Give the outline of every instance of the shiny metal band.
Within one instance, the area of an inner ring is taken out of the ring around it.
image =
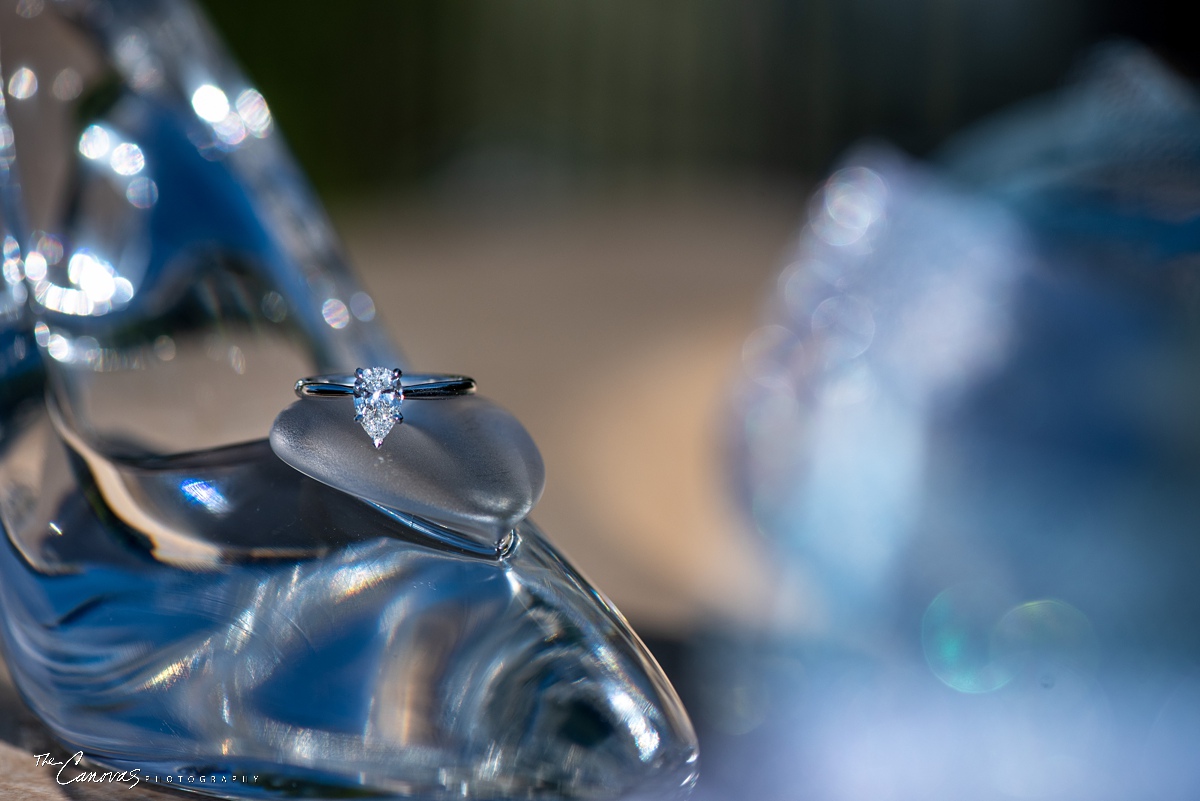
[[[419,373],[415,374],[406,373],[401,376],[401,384],[404,400],[448,398],[475,394],[476,382],[470,377],[456,375]],[[353,396],[356,376],[352,374],[329,374],[300,379],[295,385],[295,393],[300,397],[328,398]]]

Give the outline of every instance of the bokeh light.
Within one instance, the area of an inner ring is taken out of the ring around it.
[[[21,67],[13,72],[8,84],[8,92],[15,100],[23,100],[33,97],[38,89],[38,79],[33,70],[27,67]]]
[[[111,136],[105,128],[97,124],[93,124],[85,128],[79,139],[78,150],[87,159],[96,160],[105,157],[109,152],[111,145]]]
[[[210,123],[218,123],[224,120],[230,113],[230,106],[226,94],[219,88],[211,84],[204,84],[194,91],[191,100],[193,109],[200,118]]]
[[[340,329],[344,328],[349,324],[350,318],[350,313],[345,303],[339,299],[335,298],[328,298],[323,303],[321,309],[322,317],[329,326],[335,329]]]
[[[127,176],[135,175],[145,167],[145,157],[140,147],[132,143],[122,143],[113,149],[110,159],[110,165],[114,172],[120,175]]]
[[[1006,597],[1004,593],[985,584],[965,584],[944,590],[930,603],[921,621],[921,642],[927,664],[935,676],[950,688],[966,693],[984,693],[996,691],[1013,679],[1013,665],[997,660],[993,641],[996,625],[1005,613]]]
[[[154,181],[145,177],[137,177],[130,182],[125,193],[126,197],[130,204],[138,208],[147,209],[154,205],[158,199],[158,187]]]
[[[82,91],[82,79],[77,70],[68,67],[59,71],[54,80],[51,89],[53,96],[57,99],[65,102],[73,100],[79,97]]]

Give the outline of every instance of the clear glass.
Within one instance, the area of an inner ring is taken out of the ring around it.
[[[636,792],[685,793],[696,777],[696,741],[686,714],[664,675],[623,618],[556,553],[525,514],[541,492],[541,460],[520,424],[487,400],[432,402],[403,426],[440,433],[439,454],[450,465],[483,454],[512,469],[472,484],[470,471],[448,469],[429,478],[423,495],[358,493],[370,469],[356,439],[322,443],[324,458],[345,461],[341,479],[319,482],[281,460],[266,439],[278,414],[296,401],[291,387],[299,376],[403,363],[374,320],[375,304],[347,271],[325,217],[285,152],[265,99],[232,66],[192,6],[180,2],[24,2],[0,4],[0,67],[6,92],[0,118],[0,192],[5,284],[0,310],[0,641],[15,687],[55,739],[96,764],[138,772],[142,780],[235,797],[390,794],[429,798],[605,798]]]

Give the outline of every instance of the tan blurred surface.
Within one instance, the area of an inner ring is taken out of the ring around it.
[[[397,204],[335,209],[334,218],[387,326],[417,369],[470,373],[480,381],[481,391],[512,410],[529,428],[546,459],[547,491],[533,516],[573,560],[636,624],[658,630],[680,629],[713,614],[753,622],[767,603],[766,561],[728,506],[720,457],[721,436],[734,422],[726,415],[727,383],[736,376],[742,339],[754,328],[761,302],[780,269],[801,218],[803,194],[736,185],[709,185],[684,189],[607,195],[519,209],[481,211],[447,202],[432,210]]]

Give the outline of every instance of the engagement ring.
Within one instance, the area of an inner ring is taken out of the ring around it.
[[[466,376],[433,374],[409,374],[402,379],[402,370],[384,367],[357,368],[353,374],[316,376],[296,381],[295,392],[299,397],[328,398],[353,396],[356,422],[360,423],[378,449],[395,424],[402,422],[401,405],[406,400],[447,398],[474,394],[476,389],[474,380]]]

